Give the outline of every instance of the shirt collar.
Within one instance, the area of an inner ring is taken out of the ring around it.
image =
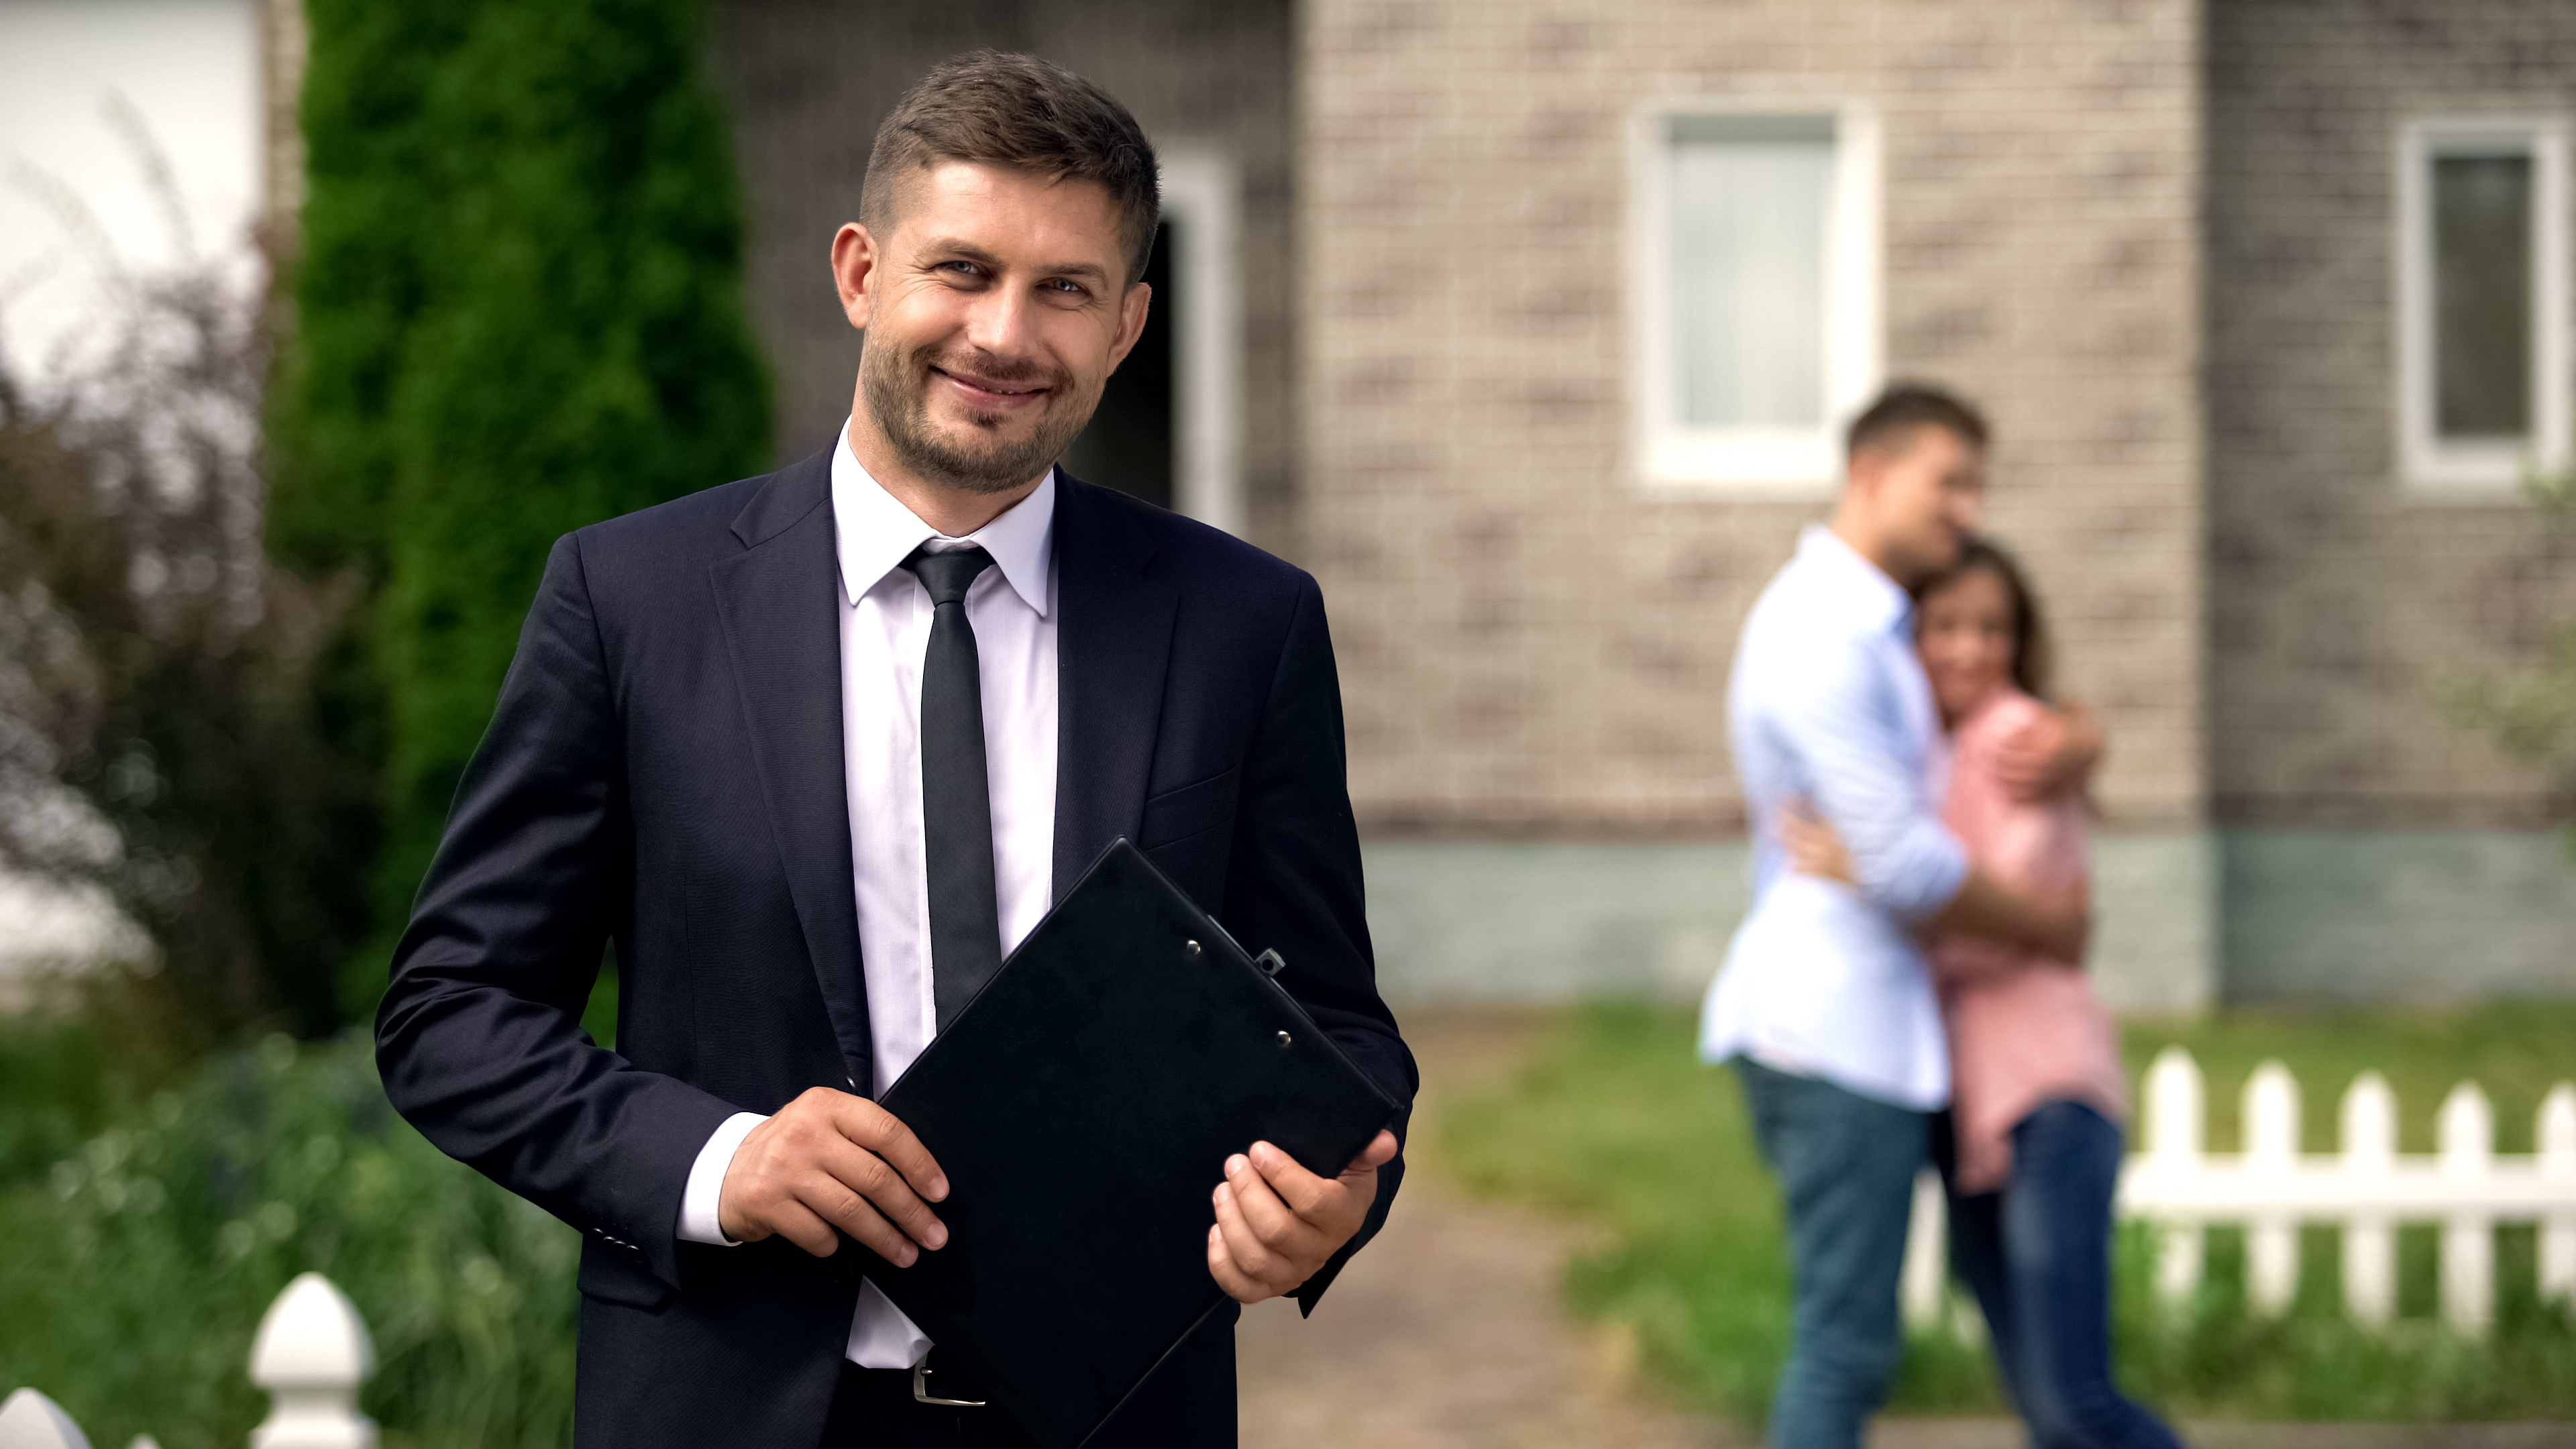
[[[1825,525],[1810,524],[1801,533],[1797,557],[1800,567],[1815,573],[1828,583],[1828,596],[1846,602],[1856,622],[1870,629],[1889,628],[1911,621],[1913,598],[1878,566]]]
[[[853,603],[901,564],[924,542],[945,538],[884,489],[857,460],[849,448],[849,425],[846,420],[832,453],[831,484],[839,562],[847,600]],[[1036,491],[963,540],[985,548],[1013,592],[1042,618],[1048,613],[1056,473],[1051,469]]]

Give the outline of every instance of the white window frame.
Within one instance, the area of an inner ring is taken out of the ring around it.
[[[1173,502],[1177,512],[1240,536],[1244,528],[1241,467],[1243,417],[1241,335],[1242,297],[1239,251],[1241,188],[1238,168],[1230,159],[1212,154],[1182,152],[1162,158],[1160,177],[1163,216],[1173,223],[1174,250],[1170,260],[1179,295],[1154,302],[1170,306],[1174,352]]]
[[[2398,223],[2399,447],[2405,484],[2421,492],[2485,496],[2516,491],[2527,469],[2564,467],[2569,456],[2571,421],[2568,127],[2562,118],[2525,115],[2421,117],[2402,124],[2398,147]],[[2529,152],[2534,164],[2533,216],[2532,441],[2528,444],[2446,442],[2437,435],[2430,166],[2436,155],[2470,153],[2489,147]]]
[[[1647,491],[1756,499],[1801,499],[1831,495],[1843,472],[1840,430],[1872,397],[1883,381],[1883,281],[1881,133],[1877,113],[1862,102],[1804,97],[1701,97],[1650,102],[1633,112],[1630,127],[1631,190],[1633,438],[1636,474]],[[1829,116],[1835,123],[1836,153],[1826,275],[1824,419],[1814,428],[1694,427],[1679,422],[1669,289],[1669,199],[1666,194],[1665,121],[1673,116]]]

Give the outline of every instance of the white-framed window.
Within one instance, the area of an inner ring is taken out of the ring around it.
[[[1648,488],[1758,496],[1814,496],[1830,490],[1841,471],[1839,429],[1879,387],[1882,351],[1879,135],[1875,115],[1857,104],[1695,101],[1649,105],[1636,114],[1632,131],[1636,443],[1640,475]]]
[[[2512,487],[2528,469],[2565,466],[2570,443],[2570,280],[2567,125],[2555,118],[2494,116],[2417,119],[2402,126],[2398,148],[2399,440],[2406,482],[2421,489],[2482,492]]]

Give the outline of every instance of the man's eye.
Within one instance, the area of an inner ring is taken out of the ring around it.
[[[1055,278],[1049,280],[1042,285],[1061,294],[1074,296],[1083,295],[1085,290],[1080,284],[1066,278]]]

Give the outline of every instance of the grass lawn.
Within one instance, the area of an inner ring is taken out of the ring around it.
[[[1578,1313],[1628,1323],[1651,1370],[1692,1402],[1750,1423],[1760,1420],[1786,1349],[1790,1286],[1776,1191],[1756,1152],[1733,1074],[1695,1061],[1693,1013],[1685,1009],[1600,1004],[1568,1011],[1501,1085],[1453,1101],[1430,1123],[1440,1159],[1468,1191],[1588,1220],[1606,1229],[1606,1245],[1570,1264],[1566,1289]],[[2148,1295],[2151,1245],[2142,1229],[2124,1229],[2119,1255],[2115,1333],[2123,1382],[2139,1398],[2180,1415],[2327,1420],[2576,1419],[2576,1335],[2565,1307],[2537,1302],[2535,1234],[2526,1226],[2500,1232],[2498,1330],[2487,1342],[2467,1342],[2436,1324],[2432,1229],[2400,1231],[2400,1321],[2384,1334],[2366,1333],[2340,1317],[2336,1236],[2325,1228],[2303,1233],[2301,1294],[2285,1317],[2253,1317],[2244,1308],[2241,1235],[2212,1232],[2207,1286],[2183,1312],[2161,1312]],[[2277,1056],[2302,1082],[2308,1150],[2332,1149],[2338,1097],[2358,1070],[2379,1069],[2398,1095],[2402,1151],[2430,1151],[2440,1097],[2459,1079],[2478,1080],[2495,1104],[2501,1152],[2531,1151],[2534,1112],[2552,1082],[2576,1077],[2576,1005],[2522,1003],[2454,1013],[2235,1014],[2200,1023],[2130,1023],[2124,1037],[2133,1080],[2160,1047],[2177,1042],[2195,1053],[2207,1075],[2212,1150],[2236,1147],[2238,1094],[2256,1064]],[[1892,1407],[1918,1412],[2002,1412],[2004,1403],[1981,1350],[1937,1337],[1913,1342]]]

